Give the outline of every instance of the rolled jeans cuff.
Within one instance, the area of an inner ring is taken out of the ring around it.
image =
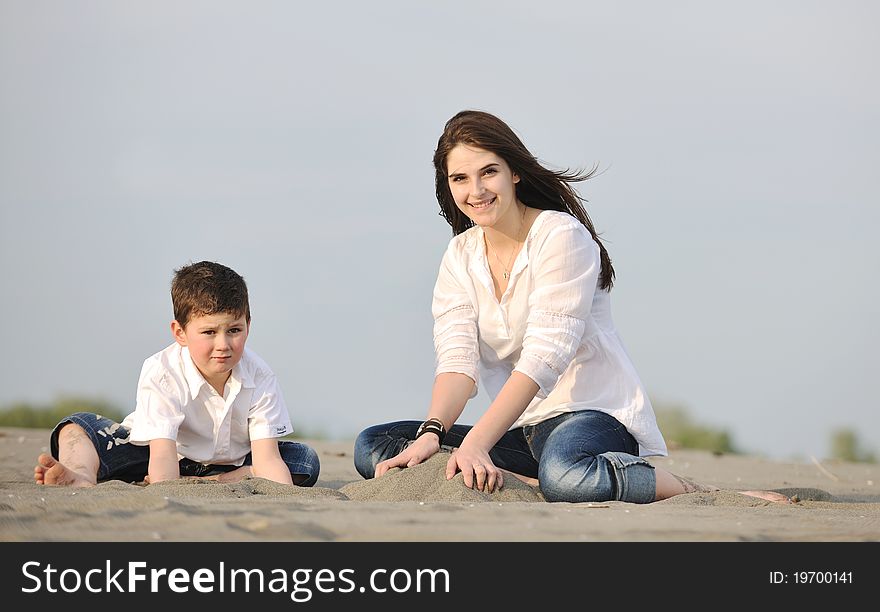
[[[610,465],[616,482],[616,500],[633,503],[649,503],[654,501],[656,496],[656,477],[653,466],[646,460],[640,457],[620,452],[606,452],[599,456],[606,458]]]

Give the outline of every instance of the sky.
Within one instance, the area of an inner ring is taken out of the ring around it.
[[[545,165],[555,168],[599,168],[599,174],[578,188],[617,269],[612,301],[615,322],[655,406],[683,406],[697,423],[730,431],[736,447],[773,458],[827,457],[831,430],[854,429],[865,449],[880,455],[880,412],[876,393],[880,251],[875,234],[880,222],[880,41],[875,31],[880,9],[874,2],[482,2],[154,2],[0,0],[0,319],[4,327],[0,403],[48,403],[61,396],[96,397],[132,411],[142,360],[170,344],[170,282],[174,269],[193,261],[216,260],[237,270],[248,282],[253,320],[248,343],[277,373],[295,429],[344,440],[373,423],[426,417],[433,375],[431,294],[442,254],[452,235],[434,199],[432,154],[446,120],[461,109],[487,110],[506,121]],[[469,404],[459,422],[473,423],[489,403],[482,393]]]

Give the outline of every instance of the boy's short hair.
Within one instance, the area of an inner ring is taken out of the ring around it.
[[[184,328],[193,317],[223,313],[231,313],[238,317],[244,315],[249,324],[251,318],[249,306],[247,287],[243,277],[230,268],[215,262],[203,261],[183,266],[175,271],[171,286],[171,294],[175,320]]]

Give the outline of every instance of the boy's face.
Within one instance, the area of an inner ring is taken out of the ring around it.
[[[185,327],[175,320],[171,325],[175,340],[182,346],[188,347],[192,359],[197,368],[209,383],[222,394],[222,390],[232,370],[241,359],[248,334],[248,323],[244,315],[239,316],[229,313],[217,313],[192,317]]]

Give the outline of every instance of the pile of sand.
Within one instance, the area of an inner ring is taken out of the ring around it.
[[[423,463],[406,469],[394,468],[379,478],[352,482],[342,487],[339,491],[352,500],[392,502],[396,501],[451,502],[543,502],[544,498],[538,489],[532,487],[509,475],[503,479],[503,487],[491,493],[487,493],[465,486],[461,472],[448,481],[445,475],[448,453],[438,453]]]

